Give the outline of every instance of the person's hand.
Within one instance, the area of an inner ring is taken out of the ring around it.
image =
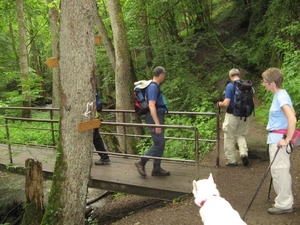
[[[160,134],[162,132],[162,128],[158,127],[156,127],[155,130],[155,134]]]
[[[289,141],[285,139],[280,139],[278,143],[277,142],[277,146],[278,148],[289,145]]]

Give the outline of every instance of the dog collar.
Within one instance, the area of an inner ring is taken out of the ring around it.
[[[207,200],[206,198],[205,200],[201,201],[199,205],[201,207],[204,205]],[[213,196],[218,196],[214,194]]]

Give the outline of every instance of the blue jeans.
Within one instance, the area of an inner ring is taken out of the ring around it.
[[[154,127],[150,127],[151,136],[154,143],[153,146],[150,147],[145,154],[145,156],[162,157],[164,152],[165,144],[164,132],[164,128],[162,128],[162,132],[160,134],[156,134],[155,131]],[[145,120],[147,124],[155,124],[151,115],[149,111],[146,115],[146,116]],[[164,123],[164,113],[157,113],[161,125],[165,124]],[[160,165],[161,161],[160,159],[154,159],[154,160],[153,164],[158,165]],[[142,162],[145,163],[150,159],[147,158],[142,158]]]

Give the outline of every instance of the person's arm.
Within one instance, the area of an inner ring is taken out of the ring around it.
[[[230,98],[226,98],[221,102],[222,101],[218,102],[218,107],[226,107],[227,108],[230,104]]]
[[[278,143],[278,147],[284,146],[289,144],[292,138],[296,128],[297,119],[296,118],[294,109],[289,105],[285,104],[287,105],[285,105],[281,107],[288,121],[287,134],[285,139],[281,139]]]
[[[225,108],[229,107],[231,99],[230,100],[230,95],[231,97],[232,93],[234,90],[232,86],[233,85],[232,83],[228,83],[226,86],[225,91],[225,97],[223,101],[221,101],[217,102],[217,106],[220,107],[225,107]]]
[[[160,123],[157,113],[156,105],[156,101],[154,100],[149,100],[149,109],[154,122],[156,125],[160,125]],[[155,129],[155,133],[158,134],[162,133],[161,132],[161,127],[156,127]]]

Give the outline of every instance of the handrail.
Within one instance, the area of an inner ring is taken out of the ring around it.
[[[137,123],[129,123],[111,122],[102,122],[103,125],[111,125],[122,126],[127,127],[125,126],[138,127],[159,127],[164,128],[183,129],[187,129],[194,130],[195,134],[194,140],[195,142],[195,158],[196,174],[196,178],[194,179],[198,179],[199,177],[199,150],[198,152],[199,144],[199,133],[197,127],[193,126],[166,125],[147,124],[141,123],[143,124]],[[166,158],[158,157],[146,157],[149,158],[156,158],[164,160],[166,160]]]
[[[142,123],[125,123],[125,114],[129,113],[131,114],[136,112],[133,110],[121,110],[103,109],[103,112],[114,113],[119,113],[123,114],[123,122],[114,122],[102,121],[102,125],[124,126],[124,134],[114,133],[109,133],[101,132],[102,135],[109,135],[124,136],[126,141],[126,137],[151,137],[148,135],[140,135],[130,134],[126,133],[125,127],[131,126],[132,127],[159,127],[175,129],[187,129],[194,130],[194,138],[187,138],[165,137],[165,139],[182,140],[188,140],[195,141],[195,160],[197,175],[199,174],[199,154],[198,150],[199,146],[199,141],[210,142],[217,142],[217,156],[216,165],[219,166],[219,154],[220,142],[219,119],[219,114],[212,112],[191,112],[173,111],[169,111],[165,116],[172,115],[197,115],[210,116],[217,117],[217,139],[213,140],[207,139],[199,139],[199,133],[197,127],[193,126],[175,125],[158,125]],[[15,120],[30,121],[50,123],[51,127],[52,137],[54,145],[55,147],[54,131],[58,131],[53,128],[53,123],[57,123],[60,121],[53,119],[53,111],[58,111],[60,108],[54,108],[32,107],[0,107],[0,109],[19,110],[25,110],[23,109],[31,110],[50,111],[50,119],[36,119],[16,117],[4,117],[6,120],[6,129],[7,137],[9,141],[8,120]],[[10,142],[8,141],[9,156],[12,164],[12,158]],[[128,157],[126,146],[124,152]],[[110,152],[110,154],[120,154],[118,153],[114,153]],[[166,158],[162,158],[160,159],[166,160]],[[141,157],[140,155],[135,157]]]
[[[34,119],[30,118],[14,117],[4,117],[5,119],[12,120],[21,121],[25,121],[40,122],[44,122],[55,123],[59,123],[59,120],[47,119]]]
[[[40,107],[10,107],[2,106],[4,107],[0,107],[0,109],[11,109],[15,110],[13,109],[24,110],[32,110],[47,111],[59,111],[60,108]]]

